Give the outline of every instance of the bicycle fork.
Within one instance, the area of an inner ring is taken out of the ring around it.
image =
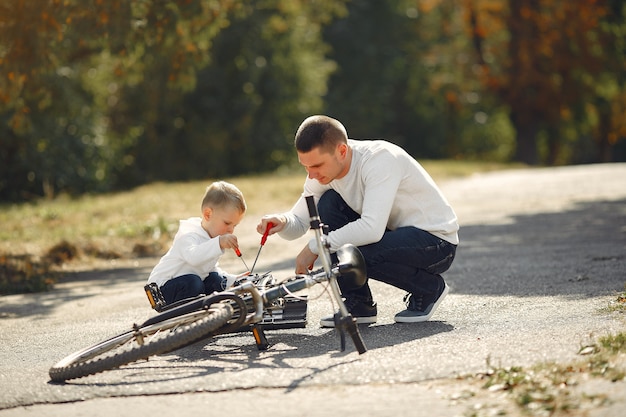
[[[320,248],[320,252],[318,256],[321,261],[324,270],[328,278],[332,295],[337,302],[339,307],[339,312],[334,315],[335,327],[339,332],[340,338],[341,351],[345,351],[346,346],[345,339],[346,331],[352,339],[359,354],[363,354],[367,350],[358,329],[356,320],[347,309],[343,301],[337,280],[337,276],[332,271],[329,247],[324,234],[322,233],[323,225],[318,215],[313,196],[307,196],[305,198],[310,216],[310,227],[314,230],[318,248]]]

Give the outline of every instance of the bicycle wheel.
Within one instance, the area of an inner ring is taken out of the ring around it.
[[[131,330],[99,343],[69,355],[50,368],[49,375],[52,381],[59,382],[82,377],[112,369],[155,355],[167,353],[193,343],[207,337],[224,325],[231,319],[233,312],[231,305],[224,303],[219,303],[210,306],[210,308],[196,311]]]

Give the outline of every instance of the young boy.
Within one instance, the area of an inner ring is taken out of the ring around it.
[[[219,181],[208,186],[201,204],[202,217],[194,217],[181,221],[170,250],[162,257],[149,276],[148,283],[157,283],[167,304],[191,297],[223,290],[235,281],[236,277],[221,270],[218,265],[218,259],[223,254],[225,249],[238,249],[237,237],[232,232],[241,221],[246,210],[246,205],[243,195],[239,189],[230,183]]]

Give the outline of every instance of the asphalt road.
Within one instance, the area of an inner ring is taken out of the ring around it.
[[[250,334],[225,335],[154,359],[62,384],[52,384],[48,376],[49,367],[67,354],[118,333],[151,316],[142,286],[155,260],[145,259],[132,264],[72,274],[49,293],[0,297],[0,416],[102,416],[167,412],[173,416],[209,411],[216,413],[234,412],[238,417],[270,413],[274,416],[375,415],[414,416],[425,410],[432,416],[448,416],[507,409],[510,416],[517,413],[500,394],[489,393],[456,377],[485,371],[489,365],[526,367],[545,362],[567,363],[579,359],[579,349],[605,334],[626,331],[624,312],[611,312],[607,308],[626,287],[626,164],[607,164],[488,173],[439,184],[459,215],[461,244],[454,265],[445,277],[452,290],[429,323],[394,324],[392,316],[403,308],[401,291],[373,281],[371,285],[379,307],[378,323],[360,328],[369,352],[359,356],[350,343],[342,353],[334,330],[319,328],[319,319],[332,309],[326,295],[309,301],[307,328],[267,332],[272,348],[259,353]],[[287,242],[272,236],[263,249],[258,267],[280,277],[289,276],[294,258],[305,240]],[[585,394],[598,390],[611,400],[587,413],[599,416],[618,416],[626,405],[626,382],[584,384]],[[246,245],[253,247],[260,238],[252,230],[258,219],[247,219],[237,229]],[[235,255],[223,257],[222,266],[229,270],[243,267]],[[308,294],[311,299],[321,294],[313,288]]]

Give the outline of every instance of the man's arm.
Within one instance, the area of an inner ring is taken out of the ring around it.
[[[382,237],[386,229],[400,183],[402,175],[401,169],[396,162],[392,155],[386,154],[377,155],[376,161],[370,161],[361,168],[361,179],[363,186],[361,218],[331,232],[327,238],[331,246],[331,250],[335,251],[344,244],[349,243],[360,246],[378,242]],[[350,193],[347,189],[344,193]]]

